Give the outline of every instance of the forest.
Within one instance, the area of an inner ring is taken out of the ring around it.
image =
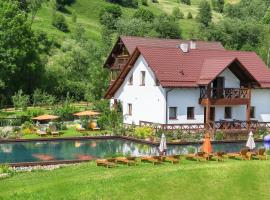
[[[248,51],[255,51],[265,62],[269,67],[270,33],[270,0],[162,0],[135,0],[129,1],[121,0],[1,0],[0,5],[0,107],[12,105],[20,100],[27,104],[51,104],[62,101],[68,97],[78,101],[93,101],[102,99],[109,82],[109,72],[103,68],[103,64],[113,45],[119,35],[127,35],[149,37],[189,39],[220,41],[228,49]]]

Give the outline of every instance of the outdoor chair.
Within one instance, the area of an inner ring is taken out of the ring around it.
[[[133,159],[125,157],[116,157],[115,160],[116,163],[121,163],[125,164],[129,166],[133,165],[137,165],[136,159]]]
[[[115,159],[97,159],[96,162],[96,166],[103,166],[107,168],[117,167],[116,166]]]
[[[54,136],[58,136],[61,134],[59,133],[61,132],[57,131],[56,126],[52,126],[51,129],[51,135]]]
[[[46,127],[39,127],[37,131],[37,135],[42,136],[46,136],[46,134],[47,136]]]
[[[229,153],[227,154],[228,158],[235,158],[243,160],[251,160],[251,157],[252,155],[248,148],[242,148],[239,153]]]
[[[162,156],[143,156],[140,158],[141,162],[144,161],[145,162],[149,162],[153,164],[153,165],[162,163],[162,160],[159,158]]]
[[[267,160],[266,148],[265,150],[265,148],[261,148],[259,149],[255,152],[256,153],[252,155],[253,157],[258,159],[261,160]]]
[[[171,156],[164,156],[164,160],[170,162],[172,163],[170,164],[175,164],[180,162],[180,160],[179,156],[173,155],[169,155]]]

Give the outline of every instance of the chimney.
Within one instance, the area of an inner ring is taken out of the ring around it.
[[[177,47],[181,49],[183,53],[187,53],[189,50],[188,44],[186,43],[181,43],[181,44],[177,46]]]
[[[195,40],[191,40],[190,43],[190,49],[196,49],[196,47],[197,45]]]

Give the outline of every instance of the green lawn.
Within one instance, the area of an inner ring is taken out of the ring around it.
[[[23,173],[15,175],[13,177],[6,179],[0,181],[0,199],[25,199],[29,200],[46,199],[58,200],[61,199],[106,199],[110,200],[117,199],[173,199],[194,200],[198,199],[209,200],[223,200],[227,199],[234,200],[251,200],[270,199],[270,195],[269,191],[270,185],[270,175],[269,173],[270,161],[243,161],[229,160],[222,163],[211,161],[207,163],[183,160],[181,164],[173,165],[168,163],[160,165],[154,166],[150,164],[143,164],[133,167],[122,166],[112,169],[108,169],[101,167],[96,167],[93,162],[63,168],[48,172],[42,171]]]

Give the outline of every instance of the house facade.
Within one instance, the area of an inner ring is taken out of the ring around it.
[[[163,41],[154,45],[149,41],[142,44],[135,45],[133,40],[134,49],[125,64],[120,70],[119,74],[111,84],[106,94],[106,98],[111,99],[111,105],[116,106],[121,102],[123,110],[124,123],[138,125],[143,121],[161,124],[206,124],[216,121],[248,121],[270,122],[270,71],[260,58],[256,54],[252,52],[230,51],[226,50],[218,43],[191,41],[177,41],[178,43],[168,45],[165,39],[143,39],[147,40]],[[134,40],[139,40],[142,38],[131,38]]]

